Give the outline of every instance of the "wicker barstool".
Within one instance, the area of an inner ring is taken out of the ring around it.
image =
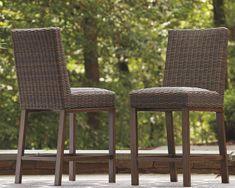
[[[228,32],[226,28],[212,28],[214,29],[196,30],[169,30],[166,64],[164,76],[164,87],[158,87],[136,90],[130,93],[131,113],[131,154],[132,162],[131,167],[132,181],[132,185],[139,185],[138,164],[138,160],[169,161],[170,178],[172,182],[177,181],[177,173],[175,163],[180,161],[183,166],[183,185],[186,187],[191,186],[191,161],[196,160],[212,160],[219,161],[221,165],[221,174],[223,183],[229,183],[228,170],[228,166],[225,133],[224,120],[223,98],[225,86],[226,63],[227,53]],[[150,156],[138,155],[138,138],[137,115],[137,111],[161,111],[165,112],[166,118],[167,137],[168,145],[168,155],[164,156]],[[190,139],[189,116],[189,111],[207,111],[216,112],[216,116],[218,128],[219,142],[219,151],[220,155],[216,156],[208,155],[201,157],[190,155]],[[183,155],[176,155],[175,148],[172,113],[174,111],[182,111],[182,133]]]
[[[18,146],[18,153],[17,157],[15,183],[21,183],[22,177],[22,160],[33,160],[56,161],[55,172],[55,185],[61,185],[61,181],[64,161],[69,161],[69,179],[74,182],[76,174],[76,162],[85,155],[76,154],[75,139],[75,113],[80,112],[97,112],[104,111],[109,113],[109,154],[101,156],[91,155],[95,158],[109,160],[109,182],[115,182],[115,173],[116,173],[115,158],[115,93],[106,89],[92,88],[70,88],[68,76],[65,64],[64,55],[59,28],[38,28],[36,29],[16,29],[12,31],[16,69],[19,88],[21,112],[21,117]],[[28,156],[24,154],[26,127],[27,118],[29,113],[40,111],[52,111],[59,112],[59,126],[58,131],[57,154],[54,156],[46,156],[42,155],[36,156]],[[67,115],[69,115],[69,125],[70,129],[69,134],[69,154],[64,154],[64,147],[65,125]]]

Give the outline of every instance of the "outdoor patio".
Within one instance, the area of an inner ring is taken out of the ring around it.
[[[63,178],[63,182],[61,188],[65,187],[76,188],[74,187],[90,188],[94,187],[99,188],[103,187],[118,188],[122,188],[135,187],[130,185],[130,174],[117,174],[117,180],[115,184],[109,184],[107,180],[109,176],[105,175],[77,175],[77,180],[74,182],[68,182],[68,176],[64,175]],[[23,176],[23,184],[14,184],[14,176],[0,176],[1,188],[39,188],[56,187],[53,185],[54,181],[54,176],[50,175],[46,175],[42,176]],[[179,176],[179,182],[169,183],[169,175],[150,174],[148,175],[140,175],[140,185],[136,187],[149,188],[157,187],[155,188],[179,187],[183,187],[182,179],[182,175]],[[205,175],[192,174],[192,187],[205,188],[230,188],[235,187],[235,176],[230,176],[230,184],[220,184],[221,178],[211,174]]]
[[[108,160],[99,160],[88,157],[84,157],[83,160],[77,163],[77,174],[104,174],[108,173]],[[50,175],[54,174],[55,166],[55,162],[35,161],[24,161],[23,170],[25,175]],[[15,166],[17,150],[0,150],[0,175],[14,175],[15,171]],[[145,161],[141,161],[139,165],[141,173],[156,174],[165,174],[169,172],[168,163],[161,162]],[[220,166],[218,162],[212,161],[201,161],[195,162],[192,166],[192,173],[201,174],[218,174]],[[117,174],[130,174],[130,150],[117,150]],[[218,155],[218,145],[191,145],[191,153],[194,155]],[[229,172],[231,175],[235,175],[235,157],[234,153],[235,149],[235,144],[229,144],[228,146]],[[158,155],[167,154],[167,146],[162,146],[149,150],[140,150],[139,153],[149,155]],[[107,154],[109,150],[77,150],[77,154],[84,154],[88,156]],[[26,150],[25,153],[28,154],[39,154],[43,153],[50,154],[54,154],[57,152],[54,150]],[[182,146],[176,146],[176,153],[181,155],[182,151]],[[64,162],[64,174],[68,174],[68,163]],[[182,171],[182,164],[177,164],[178,170],[180,174]],[[68,153],[67,149],[64,153]]]
[[[15,187],[90,187],[149,187],[235,187],[235,18],[235,1],[215,0],[182,1],[156,0],[123,1],[119,0],[85,1],[52,1],[14,1],[0,0],[0,28],[1,32],[0,45],[0,188]]]
[[[108,184],[107,163],[90,161],[90,163],[85,161],[81,164],[78,164],[80,168],[75,182],[69,181],[68,179],[68,175],[63,175],[62,183],[62,187],[82,187],[86,188],[97,187],[133,187],[130,185],[131,179],[129,169],[130,152],[127,150],[117,151],[118,169],[117,180],[115,184]],[[27,168],[23,171],[27,174],[38,174],[36,175],[23,175],[22,184],[14,184],[14,169],[11,168],[15,166],[16,151],[12,150],[4,151],[0,151],[1,176],[0,177],[1,187],[6,188],[21,188],[54,187],[53,182],[54,184],[54,164],[50,165],[49,163],[41,162],[33,165],[30,163],[26,164]],[[235,175],[230,175],[230,184],[221,184],[221,178],[217,175],[218,167],[213,165],[213,163],[204,163],[200,165],[196,163],[193,167],[192,183],[192,187],[208,188],[219,187],[217,188],[230,187],[235,187]],[[182,178],[182,174],[179,174],[179,182],[173,183],[169,182],[169,174],[161,174],[163,173],[167,173],[167,164],[157,164],[153,168],[151,164],[144,162],[141,166],[141,170],[150,174],[140,174],[140,187],[146,188],[161,187],[167,188],[168,187],[183,187]],[[192,146],[191,150],[192,154],[218,154],[218,146],[208,146],[204,145],[202,146]],[[230,173],[234,174],[234,156],[233,151],[235,151],[235,145],[228,145],[228,151],[230,162]],[[167,152],[166,145],[152,150],[141,150],[140,153],[151,154],[163,154]],[[77,153],[106,153],[109,151],[90,151],[86,150],[82,151],[81,150]],[[44,152],[51,153],[55,153],[55,151],[49,150],[50,151],[32,150],[25,153],[39,153]],[[181,146],[176,146],[177,153],[182,153]],[[83,168],[89,164],[89,169]],[[53,175],[41,175],[44,174],[51,174]],[[91,174],[92,170],[95,174]],[[66,165],[64,169],[67,169]],[[197,174],[202,173],[204,174]],[[12,175],[5,175],[10,174]]]

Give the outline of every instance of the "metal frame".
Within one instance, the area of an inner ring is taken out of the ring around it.
[[[177,176],[177,171],[175,163],[180,162],[183,166],[183,187],[191,187],[191,161],[198,160],[202,161],[206,160],[213,161],[220,161],[221,165],[221,173],[222,183],[229,183],[228,165],[227,154],[225,133],[224,118],[224,113],[223,108],[193,108],[171,109],[143,109],[131,108],[131,122],[130,120],[131,128],[131,179],[132,185],[139,185],[139,181],[138,160],[151,160],[156,161],[169,162],[170,179],[172,183],[178,181]],[[138,111],[160,111],[165,112],[166,116],[167,135],[168,147],[168,155],[156,156],[138,155],[138,119],[137,115]],[[200,156],[190,155],[190,138],[189,115],[189,111],[205,111],[216,112],[216,120],[218,128],[218,132],[219,138],[218,137],[219,147],[219,156],[210,155]],[[182,132],[183,154],[178,156],[175,152],[174,134],[172,112],[175,111],[182,111]]]
[[[28,114],[31,112],[46,111],[50,110],[40,110],[26,109],[21,111],[21,116],[19,136],[18,143],[18,151],[16,165],[16,170],[15,183],[18,184],[22,182],[22,161],[25,160],[56,161],[55,170],[55,180],[54,185],[58,186],[61,185],[61,182],[63,170],[63,161],[69,161],[69,181],[75,181],[76,173],[76,162],[74,161],[78,161],[86,157],[90,157],[91,159],[95,159],[99,160],[101,159],[109,161],[109,183],[115,183],[116,179],[116,171],[115,136],[115,107],[107,107],[105,108],[94,108],[74,109],[70,109],[55,111],[59,113],[59,126],[58,133],[57,150],[57,154],[55,155],[39,154],[41,155],[24,155],[25,142],[26,134],[27,122]],[[103,155],[90,155],[76,154],[75,137],[75,132],[76,122],[75,113],[79,112],[108,112],[109,142],[109,154]],[[69,154],[64,154],[64,140],[65,134],[66,118],[69,114]]]

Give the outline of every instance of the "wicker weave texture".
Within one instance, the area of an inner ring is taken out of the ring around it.
[[[12,31],[12,35],[14,48],[15,61],[18,81],[20,93],[20,103],[22,109],[60,109],[64,108],[64,97],[70,93],[68,77],[67,73],[65,69],[64,60],[64,56],[60,36],[60,32],[58,28],[44,28],[40,29],[17,29]]]
[[[164,77],[164,87],[158,88],[150,88],[133,91],[130,95],[131,99],[131,106],[138,108],[183,108],[188,107],[211,108],[223,107],[223,97],[225,85],[226,62],[227,56],[228,30],[225,28],[211,28],[213,29],[197,30],[170,30],[169,33],[166,62]]]
[[[222,107],[223,105],[223,96],[218,93],[214,91],[210,91],[206,89],[187,87],[155,87],[153,88],[148,88],[144,89],[136,90],[130,93],[131,99],[131,106],[137,108],[163,108],[161,109],[170,108],[181,108],[190,107],[209,108],[213,108]]]
[[[115,93],[109,90],[94,88],[74,88],[70,89],[68,75],[65,64],[63,47],[62,46],[59,28],[37,28],[35,29],[16,29],[12,31],[16,69],[20,95],[20,103],[22,109],[52,109],[50,110],[64,109],[79,108],[114,107],[115,97]]]
[[[228,32],[227,28],[211,28],[213,29],[195,30],[169,30],[166,64],[164,76],[164,86],[189,87],[194,87],[203,88],[223,94],[225,86],[225,80],[226,62],[227,54]]]
[[[114,107],[115,105],[115,93],[111,91],[105,89],[95,88],[84,88],[80,87],[82,88],[71,88],[71,95],[68,96],[65,100],[65,101],[66,108],[95,108],[110,107]]]

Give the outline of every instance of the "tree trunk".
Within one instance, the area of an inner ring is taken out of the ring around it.
[[[118,60],[117,64],[119,72],[122,74],[123,73],[129,73],[128,61],[126,55],[124,53],[120,53],[120,51],[124,51],[125,47],[123,47],[121,39],[121,34],[119,31],[115,33],[114,42],[113,40],[114,44],[115,48],[116,48],[116,52],[115,53]]]
[[[221,26],[225,26],[226,24],[225,18],[224,5],[224,0],[213,0],[213,5],[214,21],[214,25],[217,27]]]
[[[98,63],[97,44],[97,26],[96,19],[93,17],[89,15],[85,15],[87,16],[84,16],[83,26],[84,38],[85,39],[83,47],[84,47],[84,51],[85,71],[85,75],[89,82],[90,81],[91,81],[90,85],[97,84],[99,81],[99,67]]]

